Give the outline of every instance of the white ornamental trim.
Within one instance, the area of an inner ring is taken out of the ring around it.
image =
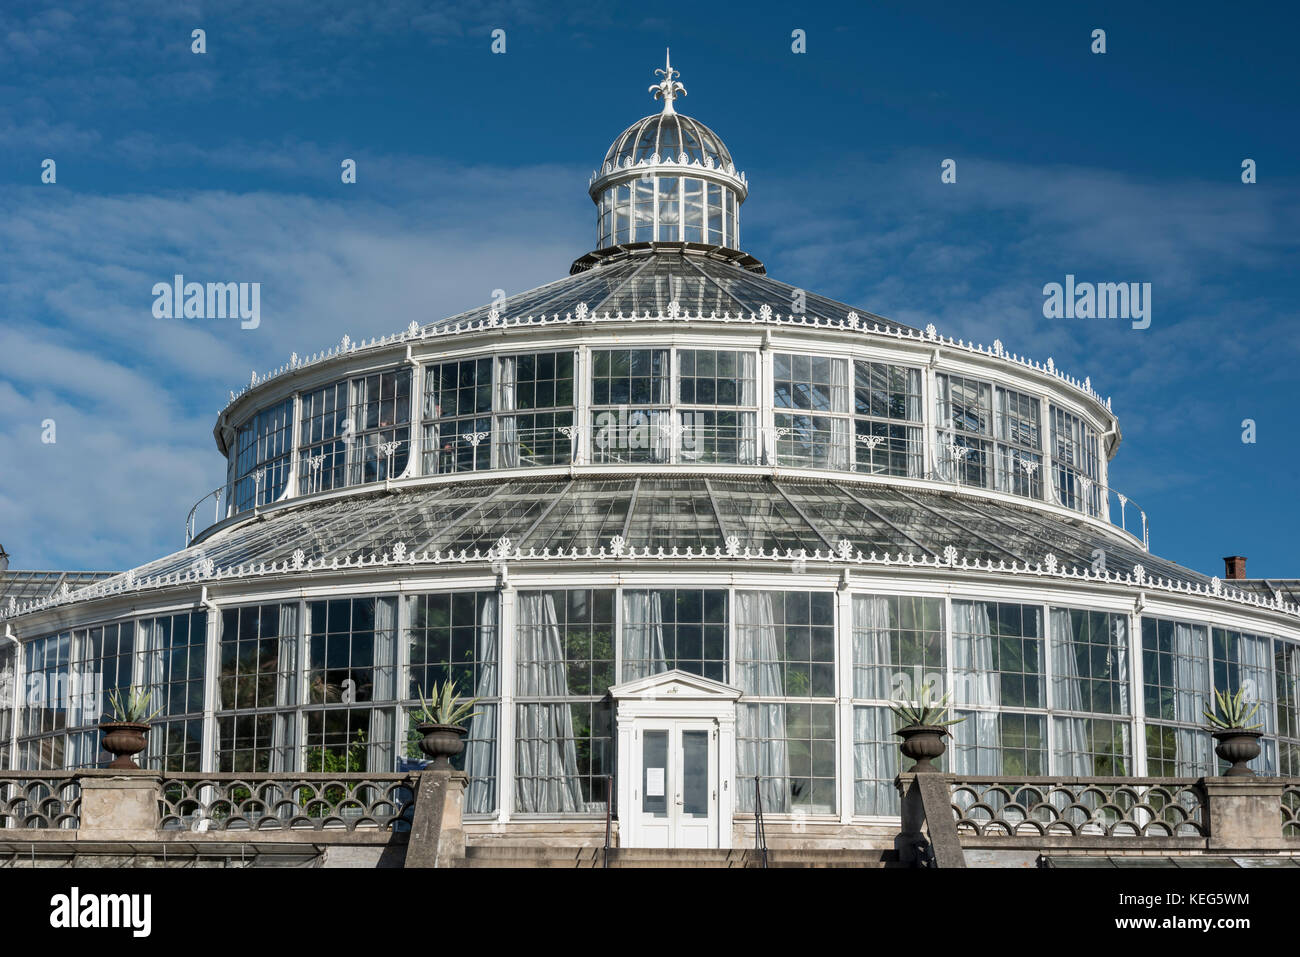
[[[897,567],[967,572],[1130,586],[1137,590],[1194,596],[1286,614],[1300,621],[1300,605],[1284,601],[1277,592],[1270,598],[1232,588],[1216,577],[1203,585],[1151,577],[1140,563],[1127,572],[1096,571],[1089,565],[1064,567],[1056,556],[1048,552],[1039,563],[982,560],[961,556],[955,546],[946,545],[938,556],[907,554],[864,554],[845,539],[825,550],[743,548],[733,534],[721,547],[693,549],[628,546],[621,536],[614,536],[606,548],[522,550],[504,537],[485,553],[480,550],[410,552],[402,541],[383,553],[314,560],[300,547],[285,561],[219,567],[207,560],[201,566],[166,575],[139,577],[134,570],[66,593],[22,603],[10,599],[0,620],[12,620],[52,608],[128,594],[136,594],[187,585],[297,575],[306,572],[360,570],[399,566],[480,565],[490,567],[497,563],[614,562],[625,564],[634,561],[788,563],[822,562],[830,567]]]

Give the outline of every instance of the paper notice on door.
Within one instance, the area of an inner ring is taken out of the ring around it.
[[[646,795],[649,797],[660,797],[665,795],[665,768],[647,768]]]

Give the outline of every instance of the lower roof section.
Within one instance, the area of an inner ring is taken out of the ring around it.
[[[1147,574],[1179,583],[1206,585],[1207,577],[1145,552],[1133,544],[1090,526],[1076,526],[1031,509],[959,495],[835,481],[763,477],[651,476],[646,477],[530,479],[461,483],[351,498],[282,511],[226,529],[194,546],[136,569],[135,577],[183,574],[210,560],[217,567],[287,561],[300,549],[308,561],[380,556],[401,542],[408,552],[488,551],[503,537],[515,548],[536,553],[608,548],[617,536],[627,548],[673,551],[725,548],[731,541],[742,550],[832,552],[846,538],[861,553],[935,559],[952,545],[963,558],[1039,564],[1051,553],[1062,566],[1128,572],[1141,563]]]

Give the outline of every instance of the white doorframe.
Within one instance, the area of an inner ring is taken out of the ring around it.
[[[610,692],[617,706],[618,759],[617,781],[621,847],[665,847],[688,843],[692,846],[731,848],[734,799],[736,702],[742,694],[738,689],[691,674],[676,670],[615,686]],[[676,802],[683,799],[683,731],[708,731],[709,811],[706,833],[701,833],[699,820],[679,810]],[[655,828],[656,818],[647,818],[643,810],[644,787],[647,777],[643,759],[646,732],[668,732],[663,786],[666,809],[662,831]]]

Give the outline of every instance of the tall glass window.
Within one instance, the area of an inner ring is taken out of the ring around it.
[[[1042,446],[1040,420],[1040,403],[1037,398],[1018,392],[998,387],[995,391],[995,442],[996,487],[1001,491],[1036,498],[1042,498]]]
[[[604,814],[610,797],[608,776],[614,769],[613,715],[607,692],[614,683],[614,590],[573,589],[549,591],[522,591],[517,594],[515,765],[515,804],[520,813],[551,813]]]
[[[1103,491],[1098,486],[1100,475],[1099,440],[1095,430],[1078,417],[1053,406],[1051,410],[1052,420],[1053,487],[1056,499],[1063,505],[1094,515],[1100,515]]]
[[[940,475],[946,479],[977,487],[990,487],[993,472],[992,461],[993,409],[991,384],[955,375],[940,374],[936,377],[938,406],[937,421],[939,447],[936,452]]]
[[[322,599],[307,604],[306,663],[306,753],[304,767],[306,771],[392,770],[394,766],[394,714],[392,708],[356,707],[370,703],[393,702],[396,697],[396,598],[369,598]]]
[[[725,590],[678,589],[624,590],[622,594],[622,681],[628,681],[671,670],[678,669],[722,682],[726,681],[728,653],[727,594]]]
[[[574,443],[573,425],[574,389],[574,352],[564,351],[507,356],[499,359],[497,417],[498,467],[505,468],[553,465],[571,462]]]
[[[351,432],[349,417],[349,386],[346,380],[305,393],[301,396],[299,480],[300,494],[308,494],[344,487],[347,474],[347,445]]]
[[[425,475],[486,469],[491,467],[493,387],[491,358],[483,357],[432,364],[425,368],[424,385],[422,448],[424,457],[423,470]]]
[[[933,681],[938,690],[947,686],[943,599],[908,596],[855,595],[852,600],[853,630],[854,811],[859,814],[898,814],[898,796],[892,782],[899,770],[899,739],[893,734],[897,721],[887,707],[891,700],[914,699],[927,681]]]
[[[952,728],[955,744],[952,766],[955,773],[987,775],[1040,775],[1048,772],[1044,633],[1041,606],[994,602],[952,601],[954,702],[963,721]]]
[[[775,445],[777,461],[781,464],[815,468],[844,469],[849,468],[849,414],[848,360],[839,358],[777,353],[774,358]]]
[[[1256,766],[1268,774],[1275,774],[1277,765],[1274,736],[1278,732],[1275,720],[1275,684],[1272,673],[1273,647],[1271,638],[1228,629],[1212,628],[1211,633],[1211,664],[1213,685],[1216,690],[1231,695],[1241,691],[1244,700],[1256,702],[1260,706],[1251,722],[1261,724],[1261,729],[1268,737],[1260,739],[1262,752]],[[1224,762],[1221,771],[1228,766]]]
[[[670,395],[669,349],[619,349],[592,351],[592,461],[597,463],[668,462],[671,456],[672,432],[669,409]]]
[[[367,375],[352,381],[352,439],[349,484],[355,485],[381,481],[401,475],[406,469],[410,455],[411,369],[405,368]]]
[[[657,216],[658,234],[656,238],[660,241],[681,241],[681,191],[682,179],[678,177],[662,176],[656,178],[658,207]]]
[[[1275,638],[1273,645],[1278,719],[1279,753],[1278,773],[1287,776],[1300,776],[1300,644]]]
[[[923,459],[921,374],[919,369],[874,362],[856,361],[854,397],[855,471],[871,474],[920,477],[924,474]]]
[[[297,602],[223,609],[218,653],[219,667],[216,692],[217,768],[223,772],[282,772],[295,770],[297,713],[292,710],[297,704],[298,607]]]
[[[150,708],[163,708],[162,713],[154,722],[148,738],[148,758],[152,766],[171,771],[199,771],[202,754],[202,727],[203,723],[207,612],[192,612],[146,619],[139,621],[138,642],[146,651],[143,681],[151,696]]]
[[[466,814],[486,814],[496,809],[496,777],[500,683],[499,666],[499,599],[494,591],[424,594],[409,598],[409,628],[406,637],[410,670],[405,694],[408,713],[451,680],[458,696],[478,699],[467,722],[468,734],[464,751],[451,761],[455,769],[464,770],[470,779],[465,804]],[[406,758],[416,760],[421,758],[413,719],[408,719]]]
[[[687,463],[714,463],[753,464],[757,461],[756,354],[752,352],[728,350],[678,349],[678,373],[680,440],[680,461]]]
[[[254,503],[260,506],[276,501],[284,492],[288,482],[291,451],[291,424],[293,400],[289,399],[271,408],[260,412],[237,431],[235,482],[232,490],[232,504],[235,511],[242,511],[253,507]]]
[[[17,702],[17,688],[16,673],[17,651],[10,642],[8,647],[0,649],[0,771],[13,767],[10,743],[14,729],[13,723]]]
[[[754,810],[754,780],[758,779],[765,813],[787,813],[796,807],[812,813],[833,813],[836,807],[835,746],[835,712],[834,595],[830,593],[790,591],[736,592],[736,637],[737,683],[746,695],[737,712],[737,802],[742,812]]]
[[[1131,708],[1129,689],[1127,615],[1075,609],[1052,608],[1051,620],[1054,726],[1057,772],[1077,776],[1120,776],[1132,773]]]
[[[1203,711],[1209,707],[1210,695],[1207,628],[1203,625],[1158,618],[1142,617],[1143,697],[1148,774],[1159,776],[1198,776],[1213,773],[1210,736],[1205,733]]]

